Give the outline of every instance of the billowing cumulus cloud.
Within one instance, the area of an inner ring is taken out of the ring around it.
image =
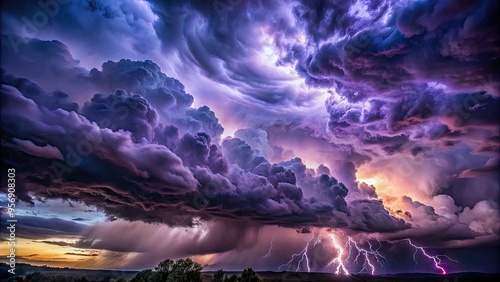
[[[213,144],[211,135],[201,132],[194,135],[187,133],[182,137],[170,140],[172,150],[165,146],[154,142],[159,119],[156,111],[148,101],[139,94],[130,94],[122,89],[111,95],[96,94],[90,102],[85,103],[81,110],[43,107],[42,102],[60,98],[41,91],[39,87],[31,83],[29,90],[15,88],[16,83],[4,85],[2,91],[3,104],[10,108],[1,112],[7,140],[14,138],[56,148],[64,157],[65,162],[51,160],[50,156],[31,155],[40,166],[32,168],[39,172],[24,180],[34,195],[74,198],[95,205],[106,196],[106,203],[98,205],[114,216],[137,220],[143,217],[142,212],[147,212],[149,221],[192,225],[196,216],[207,219],[214,217],[248,217],[258,222],[290,226],[312,225],[333,227],[337,226],[358,228],[349,218],[350,212],[345,199],[349,189],[334,178],[324,174],[320,176],[306,175],[306,168],[298,158],[289,161],[271,165],[264,157],[243,141],[237,138],[227,139],[222,142],[222,152],[217,144]],[[407,227],[404,223],[393,218],[380,206],[380,212],[385,213],[394,224],[390,229],[399,229]],[[305,197],[301,187],[297,186],[297,178],[309,192],[310,197]],[[32,95],[40,98],[42,106],[24,95]],[[24,126],[20,128],[12,127],[14,120],[22,121]],[[51,171],[42,171],[42,164],[50,163]],[[21,114],[21,108],[30,108],[29,114]],[[177,115],[171,119],[177,121],[183,117]],[[57,192],[63,184],[66,188],[62,192]],[[165,137],[159,128],[160,139]],[[97,190],[88,194],[88,189]],[[114,176],[109,170],[118,172]],[[13,139],[11,147],[17,144]]]
[[[463,3],[455,2],[422,1],[400,6],[395,5],[388,10],[382,5],[359,3],[367,14],[357,16],[346,12],[352,8],[347,1],[341,4],[306,3],[297,7],[299,18],[305,26],[309,36],[313,39],[322,38],[312,54],[305,56],[298,66],[310,82],[332,86],[349,100],[354,101],[383,94],[391,95],[400,88],[428,82],[437,82],[442,83],[456,91],[486,91],[493,95],[498,96],[497,88],[491,83],[498,80],[498,76],[493,67],[494,63],[498,58],[498,44],[499,38],[495,31],[498,26],[494,19],[499,5],[493,1]],[[487,64],[483,64],[486,58],[491,61]],[[340,39],[327,42],[336,37]],[[487,81],[492,76],[493,81]]]
[[[295,12],[313,44],[307,46],[293,62],[311,86],[331,88],[334,94],[327,102],[327,110],[330,115],[329,127],[335,142],[358,143],[367,154],[373,156],[394,154],[411,150],[416,153],[419,149],[412,148],[416,142],[427,141],[427,146],[449,147],[464,142],[478,152],[487,153],[498,146],[489,141],[497,135],[497,113],[494,109],[498,103],[498,74],[493,67],[498,57],[498,46],[499,38],[494,31],[499,24],[494,20],[498,5],[491,1],[476,3],[442,3],[435,1],[416,2],[404,6],[387,3],[352,3],[337,1],[323,3],[301,3],[296,6]],[[288,51],[295,55],[297,46]],[[477,42],[483,42],[480,48]]]
[[[197,108],[191,108],[193,102],[193,98],[190,94],[186,93],[184,85],[176,79],[167,76],[163,73],[158,65],[151,61],[141,61],[121,60],[118,62],[109,61],[102,64],[102,70],[92,69],[88,75],[87,79],[105,91],[113,91],[116,89],[122,89],[142,96],[155,105],[158,110],[158,114],[167,119],[173,124],[178,126],[182,133],[189,132],[195,134],[200,131],[207,132],[216,139],[223,133],[223,129],[214,113],[209,107],[205,106]],[[113,100],[113,104],[119,103]]]
[[[97,123],[102,127],[107,127],[112,130],[121,129],[131,132],[135,141],[139,141],[143,138],[149,141],[153,139],[153,129],[157,126],[158,120],[158,116],[155,110],[150,106],[148,102],[139,95],[130,95],[124,91],[118,90],[115,94],[107,96],[98,94],[94,96],[90,102],[85,104],[82,110],[82,114],[90,120]]]
[[[177,80],[167,76],[163,73],[158,65],[151,61],[133,61],[124,59],[117,62],[109,61],[102,64],[102,70],[94,69],[90,70],[89,79],[103,88],[108,91],[112,91],[117,88],[136,93],[145,96],[153,101],[158,107],[165,108],[171,108],[181,110],[191,106],[193,101],[193,97],[184,91],[184,86]]]

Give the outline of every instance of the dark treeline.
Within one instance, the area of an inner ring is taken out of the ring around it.
[[[127,281],[132,282],[203,282],[207,281],[220,282],[240,282],[283,281],[279,279],[267,279],[263,280],[259,278],[254,270],[250,268],[243,270],[239,276],[235,274],[227,275],[223,269],[215,271],[211,277],[202,274],[203,267],[198,263],[188,258],[175,260],[167,259],[161,262],[153,269],[148,269],[138,272],[133,278],[128,280],[124,278],[115,279],[110,276],[97,280],[83,276],[79,277],[69,276],[44,274],[38,271],[32,272],[26,275],[16,275],[8,277],[1,277],[8,281],[52,282],[109,282],[114,281],[123,282]]]

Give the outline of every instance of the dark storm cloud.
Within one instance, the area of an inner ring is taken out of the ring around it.
[[[498,145],[488,141],[498,136],[498,111],[492,109],[499,107],[498,88],[499,74],[494,66],[499,63],[500,39],[496,31],[499,26],[496,15],[500,6],[495,1],[457,2],[419,1],[405,5],[383,1],[372,1],[354,4],[348,1],[333,1],[319,2],[301,1],[293,11],[313,44],[306,46],[295,45],[288,53],[301,56],[294,56],[297,69],[310,85],[334,89],[334,93],[327,103],[327,110],[330,116],[329,129],[335,141],[355,145],[357,152],[373,157],[408,152],[415,142],[434,147],[449,147],[464,143],[479,153],[494,154]],[[303,48],[299,53],[296,48]]]
[[[220,123],[214,112],[210,110],[209,106],[203,106],[196,109],[188,109],[186,112],[186,117],[177,121],[180,125],[189,125],[186,127],[192,128],[192,131],[203,131],[207,133],[215,138],[219,138],[222,133],[223,133],[224,129]]]
[[[355,220],[360,220],[360,222],[356,222],[356,227],[363,231],[368,231],[374,229],[382,231],[390,231],[395,229],[402,221],[400,218],[400,222],[394,221],[392,217],[388,213],[384,212],[385,210],[381,201],[375,200],[357,200],[350,203],[352,208],[350,210]]]
[[[230,138],[232,139],[227,139],[223,141],[222,146],[224,154],[230,163],[233,163],[244,169],[248,170],[253,166],[252,162],[256,156],[254,151],[253,151],[252,147],[242,140],[237,138]]]
[[[200,0],[192,1],[135,1],[123,3],[116,1],[96,0],[98,1],[66,1],[57,5],[57,11],[46,12],[46,8],[29,1],[20,1],[16,4],[8,3],[2,8],[2,33],[7,34],[15,34],[22,37],[54,37],[70,45],[73,51],[81,57],[85,57],[95,64],[108,59],[117,61],[124,57],[142,60],[153,57],[163,57],[175,64],[180,63],[179,67],[183,72],[189,69],[231,88],[247,97],[253,103],[284,105],[288,104],[301,105],[312,99],[290,84],[296,78],[285,73],[277,73],[272,68],[278,59],[273,56],[261,57],[263,41],[271,50],[282,44],[269,39],[274,37],[284,39],[297,35],[290,3],[283,1],[246,1],[214,2]],[[39,25],[36,16],[42,12],[47,22]],[[211,98],[215,94],[207,93]]]
[[[89,71],[89,80],[97,84],[107,91],[113,91],[116,89],[121,89],[145,96],[159,108],[173,110],[182,110],[191,106],[193,102],[193,97],[185,92],[185,87],[181,82],[162,73],[160,67],[152,61],[134,61],[123,59],[117,62],[109,61],[102,64],[101,71],[95,68]]]
[[[2,85],[2,104],[9,109],[2,110],[2,117],[3,139],[8,140],[15,137],[41,144],[51,144],[59,149],[64,155],[66,162],[57,165],[46,159],[40,159],[34,160],[41,166],[34,169],[31,181],[42,187],[48,186],[55,190],[64,183],[72,183],[76,186],[68,185],[60,196],[65,197],[78,198],[78,182],[84,182],[88,185],[95,185],[102,186],[93,201],[99,201],[106,197],[119,203],[123,203],[131,199],[132,195],[127,193],[123,194],[118,193],[110,184],[117,181],[134,189],[139,189],[138,179],[148,179],[161,182],[162,190],[167,191],[188,191],[196,186],[196,181],[188,170],[182,166],[182,160],[165,147],[154,144],[134,143],[130,133],[122,131],[114,131],[99,128],[96,124],[73,112],[67,112],[60,108],[52,111],[38,105],[32,100],[23,97],[16,88],[6,85]],[[22,123],[22,127],[12,126],[15,119],[17,124]],[[22,114],[29,108],[30,114]],[[72,174],[72,167],[77,170]],[[135,204],[141,207],[141,202]],[[47,171],[51,166],[53,170]]]
[[[132,51],[139,53],[144,53],[156,49],[159,45],[153,25],[155,18],[145,2],[131,1],[124,3],[117,1],[76,1],[57,0],[53,1],[28,1],[6,2],[2,7],[2,33],[12,32],[22,37],[41,37],[46,36],[62,38],[66,41],[79,43],[74,45],[77,52],[86,53],[95,59],[98,54],[104,55],[109,59],[120,59],[119,54]],[[100,50],[96,55],[93,51],[89,54],[88,50]],[[121,37],[117,37],[112,34],[121,34]],[[114,48],[105,48],[112,45]]]
[[[210,135],[203,133],[199,133],[195,135],[187,134],[182,137],[176,150],[176,154],[181,157],[186,165],[191,167],[198,166],[207,166],[213,173],[226,174],[228,171],[228,164],[219,148],[216,144],[212,144]]]
[[[94,122],[99,123],[100,127],[108,128],[115,130],[119,128],[131,132],[135,140],[139,141],[143,138],[151,142],[153,138],[153,131],[158,123],[158,116],[156,112],[147,101],[139,95],[130,95],[126,92],[122,90],[118,90],[114,95],[108,95],[96,94],[89,103],[85,104],[81,111],[82,115]]]
[[[332,209],[345,214],[345,219],[350,222],[345,222],[339,225],[367,231],[375,229],[381,231],[385,223],[388,230],[395,230],[407,227],[404,221],[395,219],[387,213],[382,204],[377,201],[366,200],[367,206],[373,203],[373,209],[368,213],[356,212],[355,218],[351,224],[349,217],[352,217],[351,208],[357,209],[356,204],[352,207],[346,202],[345,198],[348,194],[348,189],[344,184],[339,182],[334,178],[324,174],[317,176],[312,175],[306,168],[301,159],[297,158],[271,166],[264,158],[258,156],[249,145],[237,138],[234,138],[223,141],[222,147],[230,163],[238,164],[245,169],[266,177],[285,197],[289,199],[294,200],[297,205],[305,207],[309,209],[318,209],[317,213],[323,209]],[[310,198],[304,198],[304,192],[313,196]],[[298,182],[301,187],[307,187],[304,191],[298,187]],[[377,214],[373,217],[369,214]]]
[[[253,148],[256,153],[270,160],[281,160],[285,151],[282,147],[275,145],[270,145],[268,138],[268,134],[265,130],[261,129],[246,128],[244,129],[240,129],[235,132],[234,136],[244,141]]]
[[[333,5],[329,7],[321,3],[307,3],[298,6],[297,10],[307,10],[299,16],[308,31],[311,38],[350,35],[346,38],[335,43],[324,43],[297,65],[310,83],[328,84],[352,101],[383,94],[391,95],[401,87],[428,82],[441,82],[458,91],[471,91],[484,90],[498,97],[498,90],[492,83],[500,79],[494,67],[499,61],[498,51],[500,38],[497,33],[498,23],[495,19],[499,6],[495,1],[461,2],[418,1],[405,6],[395,6],[386,23],[380,22],[381,18],[368,7],[368,17],[359,19],[342,12],[345,8]],[[339,31],[324,26],[332,16],[347,24],[341,25]],[[372,21],[371,27],[362,24],[366,21]],[[313,30],[324,30],[324,34],[319,34]],[[319,23],[324,29],[315,28]],[[493,81],[487,81],[492,76]]]
[[[77,236],[90,227],[84,224],[81,224],[57,218],[46,218],[34,216],[21,216],[19,215],[15,217],[18,221],[16,224],[16,236],[23,238],[33,239],[37,240],[47,238],[60,236]],[[6,220],[6,217],[2,216],[2,220]]]
[[[363,15],[359,15],[360,11],[353,7],[354,2],[341,0],[342,1],[318,1],[314,2],[308,1],[297,1],[300,3],[294,9],[294,14],[298,20],[303,26],[310,39],[316,44],[320,43],[335,35],[343,36],[356,33],[361,28],[365,27],[370,23],[370,19],[362,19]],[[365,3],[367,12],[373,13],[374,18],[380,18],[386,11],[391,1],[380,1],[369,1]]]
[[[2,57],[7,58],[2,61],[2,66],[10,72],[18,73],[23,76],[33,77],[42,84],[52,89],[67,89],[74,93],[79,93],[74,97],[79,100],[92,97],[94,90],[105,93],[114,92],[119,89],[135,94],[140,94],[152,102],[159,111],[157,114],[167,119],[172,123],[180,126],[181,134],[188,132],[195,134],[201,131],[207,132],[216,138],[222,133],[223,129],[213,111],[207,107],[191,108],[193,97],[185,91],[184,85],[177,80],[165,75],[157,64],[149,60],[143,61],[134,61],[123,59],[117,62],[109,61],[102,64],[101,69],[92,68],[89,72],[79,66],[79,62],[73,59],[68,47],[58,41],[44,41],[36,39],[19,41],[18,52],[14,52],[4,36],[2,42],[6,48],[2,48]],[[134,113],[129,113],[130,103],[137,98],[129,97],[118,91],[115,95],[98,95],[85,105],[83,111],[86,116],[93,121],[99,121],[105,123],[104,127],[119,124],[130,123],[126,129],[134,133],[134,138],[144,138],[151,140],[151,129],[147,129],[137,125],[140,120],[131,116],[140,115],[141,110],[137,107],[133,107]],[[31,98],[44,90],[39,89],[29,90],[38,86],[26,80],[5,75],[5,82],[20,88],[26,94],[31,91]],[[67,95],[58,90],[52,94],[60,97],[60,101],[53,99],[53,103],[62,103]],[[155,127],[156,113],[148,112],[148,123]],[[34,65],[30,62],[48,60],[48,65]],[[62,109],[75,110],[79,107],[74,102],[71,106]],[[57,104],[50,106],[46,104],[42,104],[52,109],[61,105]],[[108,116],[110,111],[117,115],[113,118]],[[131,128],[135,127],[143,132],[136,132]],[[16,56],[22,58],[20,62],[15,61]],[[53,77],[59,77],[55,84]],[[121,117],[127,114],[127,119]]]
[[[212,80],[227,86],[246,96],[253,104],[274,105],[284,105],[293,104],[299,106],[309,101],[312,97],[307,97],[291,84],[295,78],[287,74],[281,73],[267,66],[277,63],[278,58],[274,58],[272,54],[263,55],[266,49],[268,53],[275,53],[275,49],[281,44],[282,39],[298,36],[291,10],[291,3],[284,1],[210,1],[197,0],[188,2],[184,1],[150,1],[153,10],[159,18],[155,24],[155,28],[165,52],[169,53],[174,49],[185,67],[189,65],[199,69],[203,75]]]
[[[26,39],[10,33],[1,35],[1,55],[2,59],[1,64],[2,68],[7,69],[10,73],[19,77],[27,77],[44,88],[52,91],[57,90],[67,91],[71,89],[77,89],[74,84],[77,82],[81,88],[91,86],[78,78],[86,74],[86,70],[79,66],[79,61],[75,60],[68,47],[59,41],[55,40],[49,41],[37,39]],[[55,80],[54,77],[60,78]]]
[[[303,225],[356,227],[352,226],[349,209],[345,199],[349,190],[334,178],[327,175],[316,177],[306,173],[306,166],[298,159],[272,165],[242,140],[235,138],[222,141],[222,153],[208,133],[186,134],[179,139],[177,128],[160,125],[157,131],[158,117],[155,110],[144,97],[119,90],[113,95],[97,95],[82,108],[80,116],[75,108],[70,112],[61,108],[49,109],[26,97],[34,96],[56,101],[60,97],[44,93],[32,93],[42,90],[34,84],[26,94],[20,93],[16,83],[2,86],[2,104],[7,108],[2,114],[3,139],[31,140],[40,146],[50,145],[58,149],[65,158],[65,163],[55,163],[49,158],[28,157],[34,164],[34,168],[21,170],[18,175],[25,175],[21,181],[30,186],[30,193],[42,196],[76,199],[101,208],[111,215],[126,219],[168,223],[176,225],[192,225],[194,215],[206,220],[215,217],[247,217],[262,223],[295,226]],[[313,197],[304,197],[303,189],[296,185],[296,178],[310,186]],[[159,144],[150,143],[155,137],[154,132],[160,132],[159,140],[170,145],[173,151]],[[406,228],[404,223],[394,219],[394,229]],[[12,127],[12,120],[23,123],[22,127]],[[7,154],[6,160],[15,161],[14,154]],[[183,118],[180,114],[176,114],[176,120]],[[21,108],[30,110],[23,114]],[[137,212],[144,211],[146,215]]]
[[[193,102],[193,98],[190,94],[186,93],[184,85],[176,79],[167,76],[163,73],[158,65],[151,61],[132,61],[123,59],[117,62],[108,61],[102,65],[102,70],[92,69],[88,76],[88,80],[103,89],[109,91],[113,91],[116,89],[123,89],[129,92],[141,95],[153,104],[154,104],[160,115],[169,120],[169,122],[179,127],[182,134],[188,132],[194,134],[202,131],[206,132],[216,139],[222,134],[224,130],[214,112],[209,107],[205,106],[197,108],[190,108]],[[114,107],[117,101],[113,101]]]
[[[408,153],[415,155],[427,148],[444,148],[462,144],[469,146],[478,153],[492,156],[497,145],[494,140],[498,134],[498,126],[496,122],[500,117],[495,109],[500,100],[487,95],[483,92],[468,94],[448,95],[441,89],[436,89],[431,86],[424,87],[420,86],[415,89],[401,90],[401,96],[396,99],[376,100],[350,104],[332,96],[326,103],[327,109],[330,115],[329,130],[336,142],[353,145],[359,151],[365,150],[364,154],[373,157],[380,155],[391,155],[397,153]]]
[[[9,74],[3,69],[1,71],[2,83],[6,85],[10,85],[16,88],[26,97],[33,100],[38,104],[51,110],[54,110],[60,108],[67,111],[77,111],[79,107],[77,103],[68,101],[69,95],[63,92],[59,91],[55,91],[51,93],[47,93],[40,87],[27,79],[22,78],[18,78],[14,76]]]

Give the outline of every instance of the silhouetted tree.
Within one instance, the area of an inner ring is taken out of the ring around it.
[[[158,264],[158,266],[154,269],[158,272],[161,281],[167,281],[169,274],[171,273],[174,262],[174,261],[170,259],[166,259]]]
[[[132,280],[131,278],[130,282],[164,282],[160,279],[160,275],[156,272],[155,272],[150,269],[146,269],[148,270],[143,270],[136,274],[136,275]]]
[[[238,277],[234,274],[229,277],[227,275],[224,280],[224,282],[238,282]]]
[[[212,282],[224,282],[224,274],[225,274],[223,270],[221,269],[220,269],[216,271],[213,276]]]
[[[252,268],[247,268],[241,273],[240,282],[259,282],[260,280],[257,276],[255,272]]]
[[[169,282],[201,282],[202,280],[201,269],[202,271],[203,267],[189,258],[183,259],[176,260],[173,264],[167,280]]]
[[[202,282],[202,276],[201,271],[203,268],[201,265],[188,258],[189,259],[180,259],[175,261],[167,259],[159,263],[157,267],[155,267],[155,271],[148,269],[149,270],[144,270],[136,274],[136,276],[129,282],[198,282]]]

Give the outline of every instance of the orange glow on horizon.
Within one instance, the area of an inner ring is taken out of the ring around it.
[[[34,265],[49,265],[55,267],[80,267],[91,266],[96,257],[94,254],[100,251],[76,248],[72,246],[61,246],[53,244],[49,244],[41,241],[17,237],[15,246],[17,262],[28,263]],[[49,238],[43,241],[62,242],[70,243],[75,241],[73,240],[68,240],[68,238]],[[8,254],[9,250],[12,246],[8,246],[8,244],[1,244],[0,249],[0,253],[4,254]]]

